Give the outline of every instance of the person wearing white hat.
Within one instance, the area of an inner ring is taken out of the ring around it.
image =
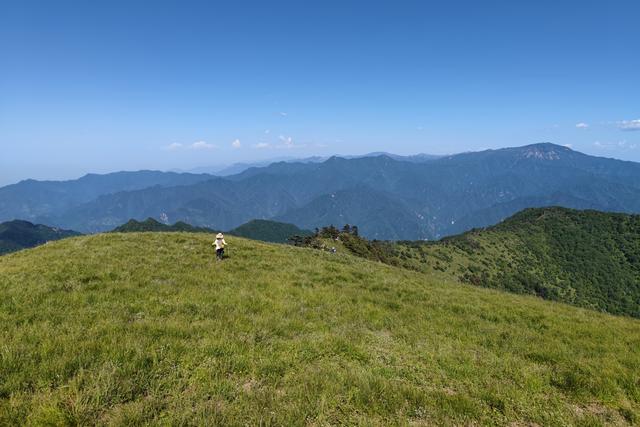
[[[219,261],[223,260],[224,254],[224,248],[227,244],[224,239],[224,235],[221,233],[216,234],[216,238],[215,242],[211,245],[216,247],[216,256],[218,261]]]

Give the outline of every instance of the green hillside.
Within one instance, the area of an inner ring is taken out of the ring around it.
[[[640,215],[633,215],[588,211],[552,207],[525,210],[495,226],[476,230],[434,242],[400,242],[370,241],[330,227],[323,228],[318,236],[306,239],[301,245],[323,249],[334,247],[365,258],[480,286],[500,289],[521,294],[531,294],[544,298],[611,313],[640,317]]]
[[[196,227],[181,221],[179,221],[172,225],[168,225],[160,222],[152,218],[148,218],[143,221],[138,221],[134,219],[129,220],[128,222],[114,229],[112,232],[118,232],[122,233],[127,232],[188,232],[211,233],[214,231],[204,227]]]
[[[229,237],[230,259],[215,263],[208,235],[183,233],[115,233],[67,239],[0,258],[0,425],[212,425],[594,425],[627,425],[640,423],[640,322],[534,298],[473,287],[347,255]]]
[[[229,234],[233,235],[261,241],[277,243],[286,243],[291,236],[307,236],[313,234],[310,230],[303,230],[292,224],[268,220],[252,220],[230,231]]]
[[[494,227],[473,231],[434,243],[406,242],[395,245],[392,256],[398,264],[424,271],[441,271],[468,283],[520,293],[534,294],[546,299],[561,301],[580,306],[613,313],[640,317],[640,215],[632,215],[574,210],[562,208],[541,208],[524,210]]]
[[[19,220],[15,220],[2,223],[0,223],[0,255],[43,244],[47,242],[80,235],[80,233],[73,231],[54,228],[39,224],[33,224],[27,221]]]

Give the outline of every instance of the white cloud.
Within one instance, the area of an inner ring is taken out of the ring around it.
[[[183,144],[179,143],[172,143],[165,147],[164,148],[164,149],[170,151],[174,151],[182,148],[183,146]]]
[[[285,117],[289,114],[286,112],[280,112],[280,114],[279,112],[280,116]]]
[[[638,144],[634,143],[630,143],[626,140],[622,140],[615,142],[607,142],[595,141],[593,145],[599,149],[610,150],[624,150],[622,151],[634,150],[638,148]]]
[[[237,149],[241,148],[241,143],[239,139],[235,139],[231,144],[233,148]]]
[[[216,148],[215,145],[207,143],[208,142],[202,141],[198,141],[192,144],[191,144],[190,148],[194,150],[208,150]]]
[[[575,125],[576,128],[581,129],[585,129],[589,127],[589,125],[587,123],[581,122]]]
[[[287,149],[300,149],[308,147],[308,144],[294,143],[292,136],[279,135],[278,137],[279,143],[260,142],[252,146],[258,149],[274,149],[278,150]]]
[[[171,151],[175,151],[188,149],[193,150],[209,150],[217,148],[217,146],[213,144],[208,143],[205,141],[198,141],[188,145],[181,143],[173,143],[167,146],[163,147],[164,150]]]
[[[280,135],[279,138],[282,142],[285,147],[292,147],[293,145],[293,141],[291,136],[289,136],[285,137],[284,135]]]
[[[573,147],[573,145],[571,144],[564,144],[563,146],[567,148],[572,149]]]
[[[638,145],[634,143],[630,143],[625,140],[618,142],[618,145],[620,148],[632,150],[636,149],[638,146]]]
[[[618,122],[618,126],[621,130],[626,131],[640,131],[640,119],[635,119],[637,120],[628,120]]]

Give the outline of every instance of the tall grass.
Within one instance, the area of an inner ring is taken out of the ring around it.
[[[640,322],[531,298],[471,287],[341,254],[267,244],[229,237],[229,259],[215,263],[210,236],[178,233],[135,233],[90,236],[65,240],[0,258],[0,425],[133,425],[156,424],[179,425],[328,425],[332,424],[389,425],[475,424],[492,425],[574,425],[631,424],[640,422]]]

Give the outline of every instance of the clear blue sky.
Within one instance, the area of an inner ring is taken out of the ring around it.
[[[499,2],[317,1],[196,2],[190,1],[49,1],[7,0],[0,2],[0,185],[26,178],[70,178],[89,172],[141,169],[178,169],[276,157],[363,153],[372,151],[448,153],[550,141],[592,154],[640,161],[640,1],[505,1]]]

